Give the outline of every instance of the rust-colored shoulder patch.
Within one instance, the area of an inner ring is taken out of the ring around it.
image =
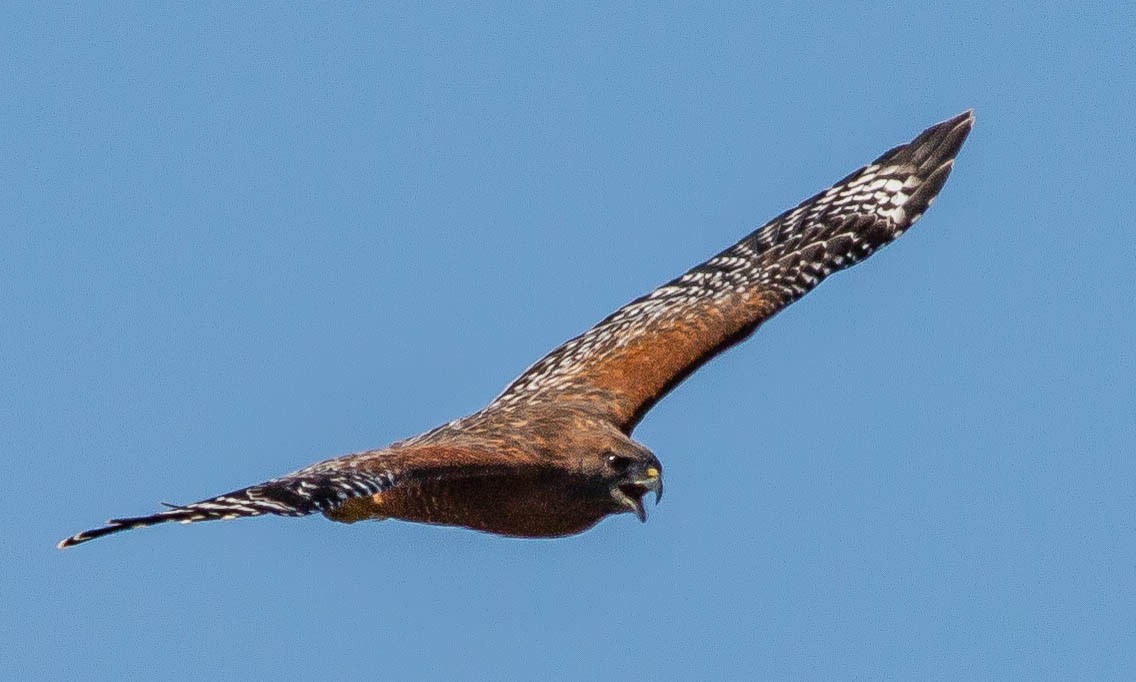
[[[340,507],[324,512],[325,517],[331,520],[344,523],[352,523],[365,520],[382,520],[390,517],[382,512],[382,503],[383,493],[377,493],[369,497],[354,498],[345,501]]]

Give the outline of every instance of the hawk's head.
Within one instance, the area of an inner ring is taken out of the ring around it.
[[[572,494],[565,504],[578,506],[588,514],[596,515],[591,524],[608,514],[631,512],[644,523],[647,515],[642,498],[649,492],[654,492],[656,504],[661,499],[663,488],[662,465],[652,452],[642,445],[632,440],[606,418],[567,410],[558,410],[540,419],[526,418],[524,423],[530,430],[530,443],[538,442],[545,445],[544,455],[557,462],[555,478],[566,483]]]
[[[627,441],[628,447],[604,450],[603,458],[604,479],[619,511],[633,512],[642,522],[646,521],[646,511],[642,499],[648,491],[654,492],[656,505],[661,498],[663,487],[661,463],[651,452],[635,443]]]

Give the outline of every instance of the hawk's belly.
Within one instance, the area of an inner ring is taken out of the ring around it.
[[[368,497],[347,500],[339,509],[326,513],[327,518],[348,523],[365,519],[392,518],[425,523],[460,526],[501,535],[524,537],[554,537],[574,534],[590,528],[605,516],[619,509],[607,492],[589,483],[561,475],[526,477],[498,475],[462,478],[424,483],[416,486],[399,487]]]

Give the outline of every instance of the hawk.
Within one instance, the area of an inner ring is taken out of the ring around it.
[[[644,496],[653,492],[657,504],[663,492],[662,465],[652,452],[629,436],[651,406],[716,354],[748,337],[760,324],[807,293],[832,273],[858,263],[903,233],[925,212],[943,186],[974,120],[970,110],[936,125],[769,222],[710,259],[612,313],[589,330],[559,346],[527,369],[484,409],[414,437],[381,448],[322,461],[279,478],[145,516],[111,519],[105,526],[76,534],[58,543],[61,549],[120,531],[169,522],[184,523],[265,515],[300,516],[318,513],[339,522],[390,518],[463,527],[507,536],[556,537],[583,532],[608,515],[629,511],[645,522]]]

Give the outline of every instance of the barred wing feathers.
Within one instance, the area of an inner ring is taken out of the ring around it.
[[[663,395],[716,354],[749,336],[761,323],[817,286],[826,276],[860,262],[907,230],[927,209],[947,179],[957,153],[974,123],[971,111],[929,128],[909,143],[898,146],[829,188],[777,217],[721,253],[613,313],[585,333],[564,343],[524,372],[485,411],[508,410],[545,401],[582,405],[610,420],[628,433]]]
[[[284,516],[302,516],[320,512],[334,511],[348,500],[383,492],[411,477],[402,471],[401,463],[380,453],[361,453],[318,463],[276,479],[186,505],[168,505],[170,509],[146,516],[112,519],[103,527],[81,532],[63,540],[57,545],[61,549],[79,544],[113,533],[171,522],[188,523],[211,520],[223,520],[269,514]]]

